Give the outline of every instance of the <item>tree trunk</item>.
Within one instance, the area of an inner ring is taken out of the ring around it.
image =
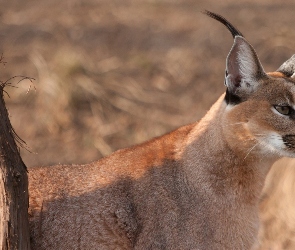
[[[10,249],[8,250],[14,249],[25,250],[30,249],[29,227],[28,220],[28,180],[26,167],[22,160],[15,140],[21,142],[21,139],[17,136],[12,127],[9,119],[3,96],[5,84],[0,84],[0,249],[5,250]]]

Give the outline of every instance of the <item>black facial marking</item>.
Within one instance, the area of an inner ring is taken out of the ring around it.
[[[283,74],[283,75],[287,77],[291,77],[293,74],[293,72],[291,72],[284,70],[280,70],[279,72]]]
[[[236,105],[242,102],[242,99],[238,96],[232,93],[227,89],[226,88],[226,93],[225,98],[226,104],[235,105]]]
[[[289,134],[291,135],[284,135],[282,138],[284,143],[288,149],[295,149],[295,135]]]

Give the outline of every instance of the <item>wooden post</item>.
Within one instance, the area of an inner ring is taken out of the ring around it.
[[[9,119],[3,96],[5,84],[0,84],[0,249],[4,250],[13,249],[26,250],[30,249],[29,227],[28,220],[28,180],[26,167],[20,156],[19,149],[15,141],[15,140],[20,141],[22,140],[17,136],[12,127]]]

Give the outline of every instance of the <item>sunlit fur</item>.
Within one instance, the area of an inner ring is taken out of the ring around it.
[[[239,250],[255,248],[259,225],[258,214],[258,202],[266,176],[272,164],[282,156],[295,156],[295,117],[280,114],[274,109],[275,105],[289,105],[295,108],[295,82],[280,72],[264,73],[254,49],[244,38],[236,37],[233,47],[227,59],[228,78],[226,82],[229,94],[238,96],[239,103],[226,103],[224,93],[200,121],[180,128],[170,133],[136,146],[118,151],[109,156],[91,164],[66,166],[61,165],[33,168],[29,169],[30,215],[30,227],[32,239],[32,249],[42,250],[71,249],[167,249]]]

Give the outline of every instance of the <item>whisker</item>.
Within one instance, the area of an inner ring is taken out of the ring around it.
[[[244,161],[246,159],[251,152],[260,142],[258,140],[257,142],[248,152],[244,158]]]

